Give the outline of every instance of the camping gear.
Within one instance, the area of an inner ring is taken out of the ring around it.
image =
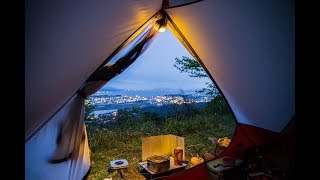
[[[237,122],[237,128],[229,145],[219,156],[229,156],[242,157],[248,148],[254,145],[261,145],[275,147],[287,153],[294,152],[295,147],[294,136],[290,134],[282,138],[282,133],[295,116],[295,5],[293,0],[280,1],[276,0],[213,1],[207,0],[158,0],[150,1],[138,0],[100,1],[96,0],[88,1],[39,1],[25,1],[25,124],[25,179],[52,179],[53,174],[55,179],[82,179],[90,170],[90,153],[86,128],[84,124],[84,102],[87,97],[97,91],[113,78],[122,72],[146,50],[159,31],[151,29],[157,20],[165,17],[167,27],[187,49],[190,53],[204,68],[227,103]],[[206,165],[200,165],[183,172],[175,174],[166,179],[206,179]]]
[[[232,157],[222,157],[224,158],[219,158],[211,161],[207,163],[208,173],[208,179],[211,180],[231,180],[235,179],[240,180],[245,180],[246,178],[246,176],[242,168],[244,168],[242,166],[243,160],[231,158]],[[232,159],[234,160],[234,164],[232,166],[228,163],[229,164],[225,164],[225,160],[223,159],[228,159],[228,160]]]
[[[231,141],[232,140],[227,137],[223,137],[225,138],[219,138],[218,141],[218,145],[225,148],[228,147],[228,146]]]
[[[221,158],[223,159],[222,163],[224,167],[234,167],[236,164],[236,159],[229,157],[225,157]]]
[[[214,149],[211,150],[210,153],[211,154],[214,156],[216,156],[223,152],[228,146],[231,141],[232,140],[227,137],[221,138],[209,137],[211,138],[207,138],[215,145]],[[212,156],[208,154],[205,155],[209,158],[212,158]]]
[[[175,147],[180,147],[182,150],[182,158],[184,161],[185,153],[184,138],[175,135],[169,134],[167,135],[152,136],[144,137],[142,139],[142,161],[146,161],[148,157],[155,155],[165,155],[173,157]]]
[[[128,166],[129,165],[127,160],[125,159],[119,159],[121,160],[116,160],[110,161],[110,168],[113,170],[127,168]]]
[[[151,179],[164,176],[169,176],[178,172],[184,171],[187,166],[187,164],[183,163],[183,165],[181,165],[175,166],[173,160],[174,162],[173,157],[170,157],[170,168],[168,170],[164,171],[157,172],[150,170],[147,166],[147,162],[141,162],[137,163],[139,164],[138,168],[140,173],[147,179]]]
[[[200,157],[193,157],[190,159],[191,167],[192,167],[196,165],[200,164],[204,162],[204,159]]]
[[[212,153],[204,153],[203,157],[205,161],[208,161],[213,159],[214,157],[215,159],[215,155]]]
[[[128,165],[129,165],[127,160],[125,159],[119,159],[121,160],[116,160],[110,161],[109,167],[108,170],[109,172],[118,171],[118,172],[120,175],[123,180],[123,169],[125,173],[126,172],[127,172]]]
[[[155,156],[148,157],[147,160],[147,167],[148,169],[153,171],[157,173],[163,172],[169,170],[170,168],[170,161],[169,157],[162,155],[153,155]]]
[[[174,149],[174,154],[173,152],[174,156],[174,165],[182,165],[183,163],[183,149],[179,147],[178,147]]]

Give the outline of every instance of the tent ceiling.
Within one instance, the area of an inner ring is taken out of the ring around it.
[[[294,114],[295,110],[294,51],[294,5],[293,1],[264,0],[260,1],[248,0],[242,1],[231,0],[227,1],[205,1],[166,10],[195,50],[226,97],[239,122],[280,132]],[[25,117],[25,137],[27,138],[55,113],[81,86],[103,61],[133,32],[161,8],[162,0],[152,1],[152,2],[141,0],[136,1],[122,0],[110,2],[97,0],[88,2],[68,1],[43,2],[36,0],[26,2],[25,59],[25,100],[26,104]]]
[[[293,1],[261,0],[263,1],[247,0],[243,1],[233,0],[227,1],[202,1],[191,5],[165,10],[182,32],[199,56],[223,92],[236,116],[238,122],[264,128],[278,132],[282,130],[288,122],[293,117],[295,110],[295,78],[294,45],[295,41],[294,36],[294,5]]]
[[[119,0],[110,2],[101,0],[87,1],[46,1],[34,0],[26,2],[25,22],[26,26],[25,35],[25,105],[25,138],[27,138],[56,112],[81,86],[86,80],[107,57],[131,34],[161,8],[162,0],[149,1],[139,0],[134,1],[128,0]]]

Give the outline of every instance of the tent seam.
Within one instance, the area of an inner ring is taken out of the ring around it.
[[[226,103],[237,125],[238,125],[239,122],[238,122],[236,117],[229,103],[224,95],[222,91],[214,79],[211,74],[206,67],[199,56],[198,55],[194,49],[180,30],[171,18],[166,12],[165,10],[161,10],[161,13],[164,13],[165,15],[171,23],[177,32],[181,37],[188,47],[192,52],[192,53],[204,69],[205,71],[208,75],[222,96]]]

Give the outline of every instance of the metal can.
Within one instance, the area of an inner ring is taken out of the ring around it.
[[[183,149],[179,147],[178,147],[174,149],[174,165],[183,165]]]

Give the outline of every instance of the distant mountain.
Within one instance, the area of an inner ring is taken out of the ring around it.
[[[183,91],[183,94],[187,95],[188,94],[194,94],[196,90],[192,89],[183,90],[179,89],[162,88],[152,89],[144,89],[134,90],[122,89],[111,87],[103,87],[95,94],[105,95],[120,95],[135,96],[135,95],[148,97],[155,96],[159,96],[177,94],[181,94]]]
[[[121,89],[113,87],[104,86],[98,91],[121,91],[125,89]]]

